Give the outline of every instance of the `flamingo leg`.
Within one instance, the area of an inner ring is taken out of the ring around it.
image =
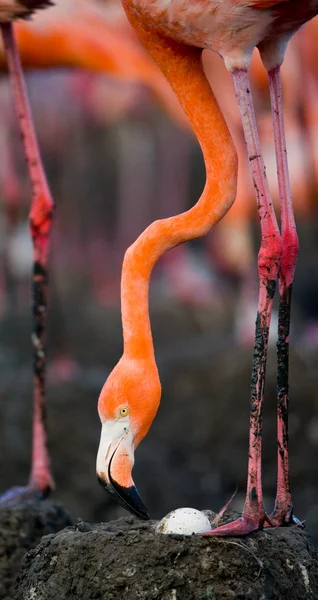
[[[15,107],[19,121],[32,188],[32,202],[29,217],[29,222],[33,245],[32,309],[33,319],[32,341],[33,347],[33,380],[34,384],[33,403],[32,467],[28,485],[23,488],[14,488],[5,493],[0,499],[1,505],[19,501],[34,494],[40,497],[47,495],[54,487],[50,469],[50,461],[47,446],[47,437],[45,421],[45,383],[46,361],[45,338],[47,314],[47,270],[49,246],[49,238],[51,229],[54,205],[47,182],[40,154],[28,100],[18,52],[11,23],[0,24],[8,65]]]
[[[243,126],[245,139],[256,193],[261,229],[261,245],[258,257],[259,289],[259,295],[253,356],[253,362],[251,388],[250,423],[248,469],[248,474],[246,498],[241,518],[218,527],[202,535],[232,536],[237,535],[246,535],[263,527],[265,522],[268,518],[263,505],[261,460],[262,456],[262,420],[265,377],[270,321],[273,302],[281,259],[282,249],[282,242],[268,186],[257,128],[255,115],[247,72],[237,68],[232,74]]]
[[[280,526],[292,523],[300,524],[298,520],[293,517],[293,509],[290,490],[289,477],[288,448],[288,435],[289,349],[289,337],[292,287],[294,276],[299,245],[292,203],[288,167],[283,114],[280,68],[278,67],[269,71],[269,82],[276,155],[280,201],[281,205],[281,224],[283,247],[282,259],[279,274],[279,311],[278,318],[277,365],[277,444],[278,448],[277,491],[274,511],[270,518],[273,525]]]

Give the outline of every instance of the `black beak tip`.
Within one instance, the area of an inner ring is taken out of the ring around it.
[[[143,503],[135,486],[127,487],[121,486],[114,480],[110,476],[110,482],[108,483],[103,479],[101,477],[97,476],[99,482],[105,490],[115,497],[118,502],[127,510],[140,519],[145,521],[150,519],[149,513],[147,509]]]

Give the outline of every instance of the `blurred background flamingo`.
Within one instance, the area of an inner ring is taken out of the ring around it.
[[[51,229],[54,209],[54,204],[43,166],[35,131],[13,28],[13,22],[18,18],[28,18],[34,10],[47,7],[48,0],[17,0],[12,3],[0,3],[0,27],[8,69],[15,115],[20,131],[31,188],[31,202],[28,221],[33,248],[32,259],[32,296],[31,300],[32,316],[32,335],[31,333],[33,364],[33,413],[31,470],[27,486],[11,488],[0,497],[1,506],[19,502],[32,498],[45,497],[54,487],[50,466],[50,460],[47,445],[47,437],[45,417],[46,391],[46,342],[48,259]]]

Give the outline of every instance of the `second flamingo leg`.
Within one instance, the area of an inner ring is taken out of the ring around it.
[[[29,218],[34,251],[32,288],[33,302],[33,326],[32,339],[34,354],[34,380],[32,468],[29,483],[25,488],[13,488],[0,497],[0,504],[4,505],[20,501],[33,495],[44,497],[54,486],[51,474],[44,414],[45,408],[45,373],[46,365],[45,342],[47,304],[47,266],[49,246],[49,241],[53,212],[53,203],[42,164],[21,68],[19,56],[14,37],[12,23],[0,24],[8,63],[15,107],[19,121],[32,188],[32,203]]]
[[[259,289],[259,296],[255,335],[251,389],[250,420],[248,474],[246,498],[241,518],[216,528],[204,535],[230,536],[244,535],[262,528],[267,518],[263,505],[262,484],[262,420],[265,377],[269,331],[273,301],[282,253],[282,242],[276,218],[269,191],[257,128],[255,115],[247,72],[243,70],[235,69],[232,74],[237,98],[240,110],[249,159],[251,167],[256,195],[261,228],[261,246],[258,257]]]
[[[290,490],[289,475],[288,444],[288,412],[289,390],[289,338],[292,288],[299,246],[293,210],[289,178],[283,114],[280,68],[276,68],[269,71],[270,95],[274,133],[281,212],[281,223],[283,246],[283,252],[279,275],[279,307],[278,324],[277,361],[277,441],[278,449],[277,458],[278,462],[277,475],[277,491],[274,511],[270,518],[273,525],[280,526],[292,523],[300,523],[293,516],[293,509]]]

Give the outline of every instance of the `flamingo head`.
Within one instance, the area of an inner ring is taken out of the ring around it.
[[[134,463],[134,451],[149,429],[159,406],[161,391],[160,381],[155,363],[138,360],[129,359],[123,356],[108,378],[101,392],[98,403],[98,410],[102,425],[101,437],[97,457],[97,477],[102,486],[113,495],[122,506],[143,520],[149,519],[149,514],[140,497],[132,479],[132,470]]]

